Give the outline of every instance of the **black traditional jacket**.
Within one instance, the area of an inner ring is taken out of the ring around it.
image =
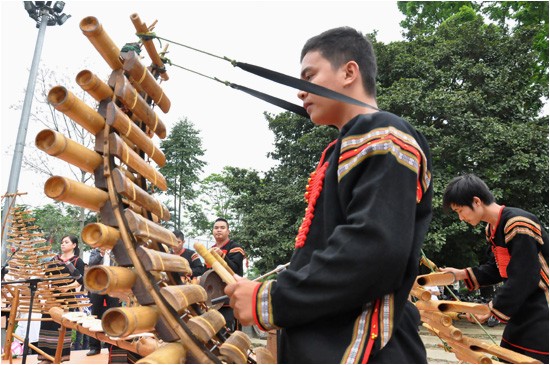
[[[197,253],[193,250],[184,248],[184,251],[179,255],[182,257],[186,259],[189,263],[192,273],[191,277],[197,277],[202,275],[206,270],[206,268],[202,262],[198,253]]]
[[[289,267],[279,275],[276,281],[264,282],[255,289],[255,323],[263,329],[281,328],[278,353],[279,363],[363,363],[367,362],[404,363],[426,363],[426,351],[418,333],[419,313],[407,298],[418,272],[420,249],[432,215],[431,159],[426,139],[403,119],[385,111],[368,115],[358,115],[345,125],[338,138],[326,149],[316,170],[312,175],[306,189],[307,210],[296,240],[296,248]]]
[[[494,316],[506,325],[500,345],[536,358],[548,360],[549,329],[548,284],[548,234],[534,215],[521,209],[503,206],[497,226],[486,225],[486,238],[492,252],[489,261],[481,266],[465,269],[468,275],[465,283],[470,290],[475,290],[482,286],[492,285],[503,282],[489,306]]]

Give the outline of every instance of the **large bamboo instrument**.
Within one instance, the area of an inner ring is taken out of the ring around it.
[[[153,141],[153,133],[162,138],[166,138],[166,128],[155,110],[169,111],[171,102],[158,83],[159,76],[168,79],[161,59],[149,40],[142,41],[149,53],[155,53],[152,67],[145,67],[135,53],[118,48],[98,20],[91,15],[80,22],[81,30],[113,71],[106,82],[102,81],[90,70],[83,70],[76,77],[77,84],[100,104],[95,111],[63,86],[57,86],[49,92],[49,101],[53,106],[84,127],[96,140],[92,151],[75,144],[53,131],[40,132],[36,142],[41,149],[94,175],[94,186],[83,184],[61,176],[53,176],[45,183],[45,192],[51,198],[99,212],[98,222],[89,224],[82,230],[82,240],[92,247],[112,250],[118,267],[94,266],[85,274],[85,285],[88,291],[130,299],[126,306],[109,309],[101,319],[67,317],[52,309],[52,318],[63,325],[144,356],[140,363],[238,363],[275,362],[262,348],[251,348],[250,341],[244,333],[230,331],[225,325],[224,317],[210,305],[204,288],[186,281],[184,274],[192,273],[188,262],[182,257],[168,253],[168,249],[177,245],[176,236],[159,223],[170,219],[169,211],[154,193],[167,190],[166,179],[151,162],[163,167],[167,159]],[[130,18],[141,34],[148,29],[136,13]],[[151,343],[150,334],[157,340]]]

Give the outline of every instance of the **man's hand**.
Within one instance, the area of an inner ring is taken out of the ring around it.
[[[480,324],[482,324],[486,322],[491,316],[491,313],[490,310],[488,314],[473,314],[467,313],[467,315],[466,317],[468,321],[472,323],[476,323],[475,319],[472,317],[475,317]]]
[[[224,256],[223,251],[219,248],[215,246],[213,246],[210,250],[215,252],[216,253],[221,257],[223,258]]]
[[[466,270],[464,269],[458,269],[451,267],[442,267],[444,268],[439,268],[439,271],[442,272],[450,272],[454,274],[456,280],[463,280],[467,278]]]
[[[247,279],[245,279],[235,274],[236,283],[227,285],[224,290],[225,294],[230,297],[230,305],[234,310],[235,317],[245,326],[254,324],[253,316],[252,299],[255,288],[262,283],[253,282]]]

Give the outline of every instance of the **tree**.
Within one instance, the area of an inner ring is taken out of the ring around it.
[[[186,226],[190,227],[204,220],[204,214],[198,204],[195,200],[198,196],[197,186],[200,180],[199,175],[206,163],[199,158],[205,154],[202,148],[202,142],[199,136],[199,132],[195,129],[193,123],[186,118],[182,118],[175,124],[167,138],[161,142],[161,149],[166,156],[166,165],[159,170],[166,178],[168,187],[167,191],[173,198],[173,203],[171,221],[176,229],[181,229],[183,220],[185,220]]]
[[[456,12],[447,13],[432,5],[423,7],[422,18],[439,18],[439,27],[420,29],[420,21],[414,22],[416,27],[409,41],[387,44],[375,43],[379,68],[379,106],[404,117],[425,134],[430,144],[433,159],[434,215],[424,249],[443,265],[467,266],[478,260],[471,253],[471,242],[479,242],[476,253],[481,254],[483,246],[481,228],[471,229],[441,211],[442,193],[447,183],[454,177],[462,173],[473,172],[483,178],[492,189],[498,201],[507,205],[521,207],[534,213],[544,222],[548,222],[548,116],[542,114],[543,101],[548,87],[532,80],[538,69],[540,59],[537,52],[533,52],[533,38],[536,34],[532,29],[519,27],[511,33],[496,24],[486,24],[482,15],[476,12],[476,8],[464,5]],[[445,9],[456,9],[447,3]]]

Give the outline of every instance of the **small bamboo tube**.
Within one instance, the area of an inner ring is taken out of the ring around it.
[[[434,311],[429,311],[421,310],[419,311],[423,321],[431,323],[434,322],[438,322],[442,324],[444,326],[451,326],[453,322],[452,321],[451,317],[447,315],[440,312]]]
[[[49,310],[50,315],[54,321],[68,328],[76,330],[81,333],[97,339],[102,342],[110,343],[119,347],[136,353],[142,356],[146,356],[158,349],[159,345],[158,341],[152,338],[147,338],[143,337],[136,341],[116,340],[101,332],[89,329],[92,327],[86,327],[82,324],[63,318],[63,309],[58,307],[54,307]]]
[[[257,347],[253,349],[253,351],[256,356],[256,363],[259,364],[275,364],[276,360],[274,356],[267,348],[263,347]]]
[[[209,251],[216,260],[229,272],[232,276],[235,275],[234,271],[230,268],[226,261],[214,250],[211,248]]]
[[[86,225],[81,233],[82,239],[84,242],[93,248],[113,249],[117,242],[121,238],[120,233],[117,229],[100,223],[91,223]]]
[[[427,257],[423,256],[420,261],[420,263],[424,265],[430,269],[434,271],[438,271],[438,267],[430,260]]]
[[[151,40],[142,39],[142,43],[146,50],[154,65],[161,69],[164,69],[164,64],[161,59],[156,49],[154,42]],[[141,21],[140,16],[136,13],[130,14],[130,18],[137,32],[141,34],[145,34],[149,32],[149,30],[145,23]],[[159,72],[161,78],[166,81],[169,79],[168,75],[166,71],[162,72]]]
[[[432,300],[431,299],[431,293],[428,291],[419,286],[413,286],[413,288],[411,290],[411,295],[412,295],[418,299],[424,301]]]
[[[156,308],[145,306],[139,306],[135,307],[121,307],[111,308],[106,311],[102,318],[102,326],[106,334],[115,337],[126,337],[135,333],[139,333],[153,331],[158,320],[159,314]]]
[[[418,309],[430,311],[453,312],[461,312],[474,314],[481,315],[486,315],[490,313],[489,309],[486,305],[474,303],[451,301],[443,300],[438,301],[419,301],[415,303]]]
[[[114,266],[97,265],[89,268],[85,274],[84,281],[85,286],[90,292],[100,294],[107,294],[114,297],[113,293],[130,293],[137,279],[137,275],[129,268]]]
[[[127,220],[130,229],[134,235],[134,236],[142,238],[149,239],[166,244],[171,247],[177,247],[177,240],[174,234],[167,229],[157,224],[150,221],[128,209],[124,209],[124,215]]]
[[[123,69],[129,74],[133,81],[143,88],[149,96],[164,113],[168,113],[171,105],[170,99],[166,96],[160,86],[145,66],[141,64],[137,55],[133,52],[129,52],[124,55],[125,61],[124,59]]]
[[[424,275],[417,276],[416,283],[421,286],[432,286],[445,285],[449,285],[453,284],[456,280],[455,275],[450,272],[446,273],[442,272],[433,273]]]
[[[184,257],[147,248],[141,246],[137,248],[138,256],[146,271],[153,271],[176,272],[188,275],[193,274],[188,261]]]
[[[483,353],[471,350],[470,348],[459,341],[456,341],[451,344],[452,352],[456,354],[457,359],[468,363],[475,364],[492,364],[493,362],[490,357]]]
[[[92,16],[88,16],[81,20],[80,24],[80,28],[84,35],[89,39],[92,44],[104,59],[113,71],[123,67],[120,57],[120,50],[104,30],[98,19]]]
[[[195,243],[194,246],[195,250],[201,255],[207,264],[211,266],[214,271],[218,274],[224,283],[228,284],[232,284],[236,282],[235,278],[227,271],[219,261],[215,259],[213,255],[207,250],[205,246],[199,243]]]
[[[163,152],[154,145],[153,140],[146,135],[125,113],[112,102],[107,105],[106,116],[106,120],[107,124],[114,127],[119,133],[127,138],[143,151],[161,167],[163,167],[166,163],[166,158]]]
[[[123,172],[116,168],[114,168],[112,174],[114,183],[117,192],[125,197],[132,202],[163,219],[161,220],[168,221],[170,218],[170,214],[168,208],[158,200],[154,198],[144,190],[132,182]]]
[[[102,157],[97,153],[74,141],[64,136],[63,134],[53,130],[45,129],[38,133],[35,139],[35,143],[38,148],[52,156],[56,157],[75,166],[88,173],[93,173],[96,168],[102,164]]]
[[[136,117],[147,125],[149,129],[159,136],[163,140],[166,136],[166,129],[165,125],[156,112],[148,105],[146,101],[123,75],[117,75],[115,78],[115,83],[114,92],[117,97],[127,108],[133,112]]]
[[[476,338],[464,337],[461,341],[466,345],[472,350],[477,352],[482,351],[506,361],[510,363],[519,364],[537,364],[541,363],[540,361],[530,357],[494,344],[489,344],[482,341]]]
[[[206,302],[208,299],[207,293],[203,287],[199,285],[187,284],[189,285],[172,285],[160,288],[160,292],[167,301],[180,315],[184,313],[188,306],[199,303]]]
[[[54,200],[61,201],[98,212],[108,200],[108,196],[107,192],[74,180],[59,176],[51,176],[46,182],[44,188],[45,194]]]
[[[246,364],[248,356],[247,357],[248,351],[251,347],[251,342],[247,335],[243,332],[239,331],[234,331],[230,336],[220,347],[220,353],[227,362],[227,363],[240,364]]]
[[[206,312],[200,316],[196,316],[191,318],[187,323],[188,326],[196,337],[203,342],[207,342],[211,339],[223,328],[225,324],[225,320],[222,314],[216,310],[211,309]]]
[[[103,130],[105,123],[104,119],[100,114],[78,98],[71,92],[62,86],[55,86],[48,92],[48,101],[55,109],[61,112],[76,122],[89,132],[95,136],[99,131]]]
[[[164,345],[149,355],[137,361],[137,364],[181,364],[185,363],[186,357],[186,350],[182,344],[178,343],[169,343]]]
[[[167,188],[167,184],[164,176],[147,163],[135,152],[119,137],[114,133],[109,134],[109,141],[110,153],[115,155],[123,162],[136,171],[160,189],[166,192]]]
[[[76,79],[77,84],[85,91],[90,95],[98,102],[108,98],[112,98],[113,94],[113,91],[106,83],[99,79],[99,77],[89,70],[82,70],[77,74]]]

